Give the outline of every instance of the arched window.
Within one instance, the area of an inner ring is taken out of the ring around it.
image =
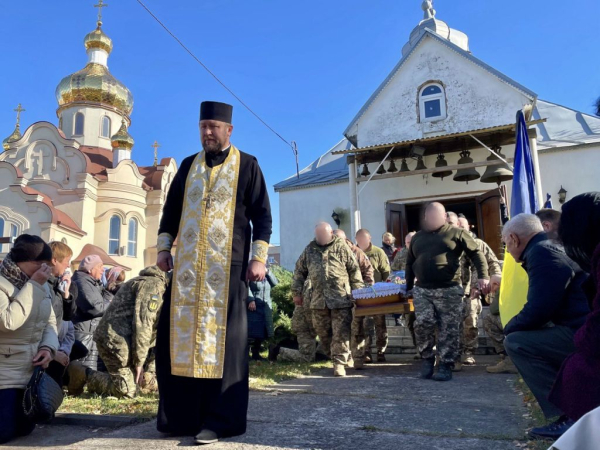
[[[101,126],[101,136],[106,138],[110,138],[111,137],[110,133],[111,127],[111,120],[108,116],[104,116],[102,117]]]
[[[108,253],[114,255],[119,255],[120,239],[120,235],[121,221],[119,216],[115,215],[110,218],[109,237]]]
[[[441,120],[446,118],[446,101],[443,86],[438,83],[432,83],[424,86],[419,93],[419,99],[420,121],[424,122]]]
[[[129,220],[128,229],[128,246],[127,255],[133,257],[137,256],[137,241],[138,227],[138,223],[136,219],[133,218]]]
[[[84,117],[83,113],[78,112],[75,116],[74,133],[74,135],[81,136],[83,135],[84,131]]]

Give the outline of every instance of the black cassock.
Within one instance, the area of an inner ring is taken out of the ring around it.
[[[156,367],[160,398],[157,425],[159,431],[179,435],[195,435],[203,429],[210,429],[222,437],[230,437],[245,433],[249,393],[249,383],[246,304],[248,289],[245,277],[250,253],[251,242],[259,240],[269,242],[272,228],[272,220],[266,183],[257,161],[253,156],[240,152],[240,168],[234,219],[233,242],[228,305],[223,379],[190,378],[171,375],[170,336],[171,288],[167,290],[158,325],[156,349]],[[196,154],[183,160],[168,192],[158,233],[167,233],[176,238],[182,212],[186,181]],[[229,153],[228,149],[216,155],[206,154],[207,167],[216,167],[223,163]]]

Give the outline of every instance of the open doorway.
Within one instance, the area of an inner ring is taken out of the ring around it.
[[[458,214],[464,214],[471,226],[471,230],[480,238],[484,240],[494,251],[498,257],[502,257],[501,227],[500,200],[501,196],[505,196],[505,188],[501,187],[477,196],[469,197],[451,198],[436,200],[443,204],[447,211],[452,211]],[[415,202],[394,201],[386,203],[386,221],[387,229],[396,237],[397,241],[403,243],[407,233],[420,230],[420,224],[424,207],[430,202],[435,200],[431,199],[427,201]]]

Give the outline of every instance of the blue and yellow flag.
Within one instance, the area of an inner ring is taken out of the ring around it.
[[[519,111],[517,115],[515,156],[510,207],[510,216],[513,217],[521,213],[527,213],[532,214],[538,211],[539,207],[536,191],[534,167],[526,124],[523,112]],[[521,311],[527,300],[528,284],[527,274],[520,264],[515,261],[510,254],[506,253],[503,268],[499,304],[501,321],[504,326],[516,315]]]

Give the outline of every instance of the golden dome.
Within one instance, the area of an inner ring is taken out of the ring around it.
[[[99,24],[98,28],[87,35],[84,42],[89,55],[88,64],[82,69],[62,79],[58,85],[55,93],[59,106],[59,110],[73,103],[85,103],[100,104],[114,109],[122,115],[129,116],[133,108],[133,96],[127,87],[113,76],[103,60],[94,58],[94,49],[102,49],[109,53],[112,48],[112,41],[102,31]]]
[[[130,151],[134,144],[134,140],[128,132],[125,120],[122,120],[121,126],[117,133],[111,137],[111,144],[113,148],[124,148]]]
[[[17,124],[12,134],[3,140],[2,145],[4,150],[8,150],[10,145],[10,143],[18,141],[22,136],[21,134],[19,125]]]
[[[97,48],[105,50],[109,55],[112,50],[112,40],[103,32],[99,22],[97,29],[87,34],[84,39],[84,44],[87,51],[91,48]]]

